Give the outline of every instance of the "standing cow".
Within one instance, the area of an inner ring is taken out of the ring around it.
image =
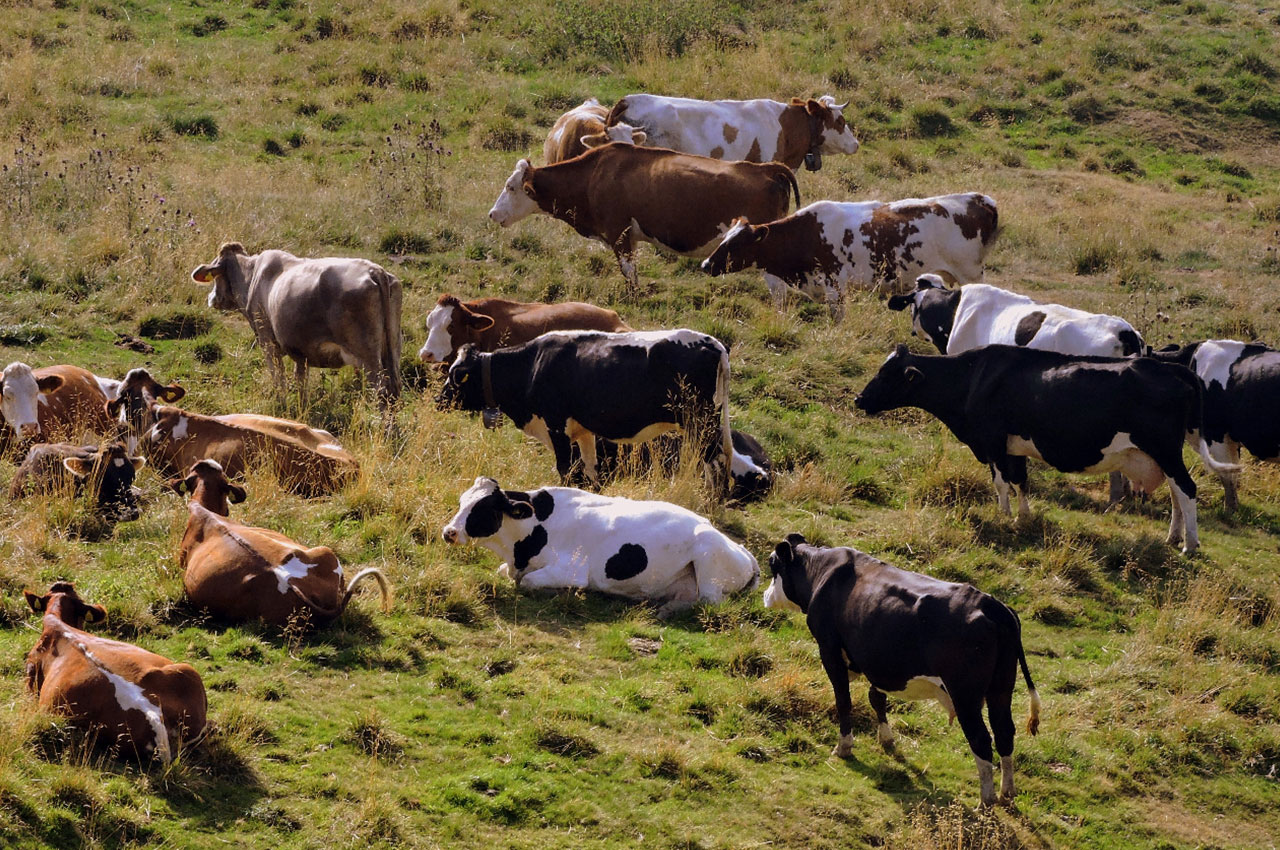
[[[810,171],[820,170],[823,154],[854,154],[860,145],[842,113],[847,104],[837,104],[831,95],[805,100],[794,98],[788,103],[765,99],[708,101],[646,94],[631,94],[620,99],[610,111],[606,124],[611,127],[623,121],[646,132],[649,145],[717,159],[783,163],[793,171],[803,162]]]
[[[238,311],[246,317],[262,349],[280,398],[284,397],[283,355],[294,360],[301,407],[306,408],[307,367],[341,368],[350,364],[372,376],[384,414],[400,395],[401,312],[402,288],[398,279],[370,260],[350,258],[300,258],[281,250],[269,250],[250,256],[239,242],[222,244],[217,259],[194,270],[190,277],[199,284],[214,284],[208,298],[210,306],[221,311]]]
[[[922,199],[904,199],[887,204],[877,201],[850,203],[827,201],[816,202],[778,221],[758,224],[738,220],[700,267],[713,276],[755,267],[764,272],[766,284],[778,305],[782,303],[788,285],[798,288],[804,296],[837,304],[851,287],[892,292],[907,288],[921,273],[941,273],[962,284],[983,279],[984,259],[999,229],[996,201],[979,193],[962,193]]]
[[[607,128],[605,124],[609,111],[594,98],[590,98],[582,104],[562,115],[554,124],[544,144],[544,164],[549,165],[578,156],[590,148],[613,142],[639,145],[645,142],[646,134],[623,122]]]
[[[581,302],[570,302],[550,304],[520,302],[499,298],[485,298],[464,302],[449,293],[441,296],[426,320],[428,337],[419,351],[419,358],[427,362],[450,363],[463,345],[472,344],[478,351],[487,352],[524,343],[544,333],[559,330],[596,330],[610,332],[623,332],[631,330],[614,311]]]

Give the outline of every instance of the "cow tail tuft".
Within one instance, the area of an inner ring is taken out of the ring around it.
[[[1005,607],[1012,616],[1016,630],[1015,635],[1017,642],[1019,665],[1029,692],[1029,715],[1025,726],[1029,734],[1036,735],[1039,729],[1041,706],[1041,702],[1030,674],[1023,647],[1020,618],[1012,608]]]

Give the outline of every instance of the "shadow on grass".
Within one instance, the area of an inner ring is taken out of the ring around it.
[[[873,752],[871,757],[865,762],[853,755],[840,760],[847,769],[863,776],[880,791],[891,797],[905,808],[923,802],[938,806],[945,806],[957,801],[953,794],[937,787],[929,778],[926,772],[915,765],[904,756],[899,749],[892,752]]]

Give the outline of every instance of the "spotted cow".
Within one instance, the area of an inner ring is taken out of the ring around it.
[[[625,123],[620,123],[606,128],[605,124],[609,111],[594,98],[590,99],[564,114],[555,122],[544,145],[544,164],[549,165],[578,156],[590,148],[614,142],[629,144],[644,144],[647,135]]]
[[[105,519],[123,522],[139,519],[141,512],[133,485],[136,473],[147,464],[144,458],[130,456],[123,444],[115,443],[100,447],[92,445],[80,446],[58,443],[54,444],[37,444],[30,449],[11,482],[10,499],[17,500],[32,492],[45,493],[68,489],[78,493],[87,485],[93,487],[96,512]]]
[[[69,365],[57,365],[33,369],[25,363],[12,362],[0,374],[0,413],[5,427],[0,435],[0,447],[37,439],[48,442],[60,439],[107,435],[113,426],[103,410],[111,394],[118,392],[119,382],[98,376],[82,368]]]

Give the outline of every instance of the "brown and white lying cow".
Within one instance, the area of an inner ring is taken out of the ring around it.
[[[614,311],[581,302],[571,302],[550,304],[520,302],[498,298],[486,298],[465,302],[450,294],[440,296],[436,306],[427,317],[428,338],[418,353],[421,360],[430,362],[451,363],[460,347],[469,343],[482,353],[521,344],[550,331],[565,330],[596,330],[608,332],[622,332],[631,330]]]
[[[169,483],[176,489],[190,491],[189,518],[181,546],[180,562],[185,590],[194,603],[220,617],[236,621],[261,620],[280,627],[303,611],[316,623],[326,623],[341,615],[358,585],[370,577],[379,583],[384,609],[390,604],[390,587],[382,573],[374,567],[359,571],[345,587],[342,568],[333,550],[326,546],[306,547],[275,531],[233,523],[228,518],[228,502],[244,501],[245,489],[231,483],[219,463],[206,459],[193,464],[186,477]]]
[[[97,743],[117,749],[120,754],[147,760],[154,757],[167,765],[183,746],[190,746],[201,738],[206,727],[207,698],[201,678],[195,669],[130,644],[95,636],[82,630],[86,622],[100,622],[107,616],[104,607],[83,602],[70,582],[56,582],[43,597],[26,590],[23,594],[33,611],[44,616],[41,637],[26,658],[26,687],[38,695],[40,708],[69,717],[74,725],[97,735]]]
[[[34,445],[28,452],[11,483],[10,498],[16,501],[31,492],[46,493],[69,489],[79,493],[86,484],[94,488],[95,509],[98,515],[110,520],[125,522],[138,519],[141,512],[133,487],[136,472],[146,466],[145,458],[131,457],[120,442],[100,447],[55,443]]]
[[[793,192],[798,206],[800,193],[792,171],[780,163],[727,162],[660,149],[611,143],[555,165],[534,168],[527,159],[520,160],[488,215],[505,228],[536,212],[544,212],[572,226],[581,235],[604,242],[613,251],[631,292],[637,289],[635,254],[637,242],[649,242],[683,256],[706,256],[735,219],[757,222],[773,221],[785,215]]]
[[[104,409],[110,393],[117,390],[118,382],[101,378],[82,368],[69,365],[57,365],[33,369],[25,363],[13,362],[0,373],[0,413],[5,427],[0,435],[0,445],[11,443],[15,436],[18,442],[35,439],[50,442],[60,439],[81,438],[87,434],[107,435],[112,427]]]
[[[646,134],[625,123],[619,123],[606,128],[605,120],[610,112],[593,97],[562,115],[553,126],[544,145],[544,162],[548,165],[578,156],[590,148],[613,142],[639,145],[645,142]]]

